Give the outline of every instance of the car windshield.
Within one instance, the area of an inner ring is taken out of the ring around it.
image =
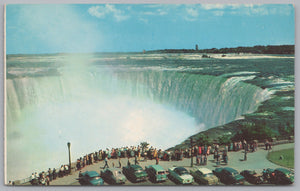
[[[188,171],[186,170],[178,170],[178,174],[181,175],[188,174]]]
[[[92,177],[92,179],[97,180],[101,178],[98,176],[96,177]]]
[[[160,174],[165,174],[165,171],[158,171],[158,174],[162,175]]]
[[[209,174],[204,174],[204,177],[210,177],[214,175],[211,173],[207,173]]]
[[[136,170],[134,171],[138,173],[143,171],[144,170],[140,167],[137,167],[133,170]]]

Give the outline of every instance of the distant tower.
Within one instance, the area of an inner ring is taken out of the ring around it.
[[[195,45],[195,50],[198,51],[198,44]]]

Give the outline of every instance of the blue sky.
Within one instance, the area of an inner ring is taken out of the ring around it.
[[[193,49],[197,43],[200,49],[205,48],[215,48],[262,45],[294,44],[295,40],[294,6],[286,4],[264,4],[258,5],[236,4],[229,5],[223,4],[101,4],[79,4],[75,5],[61,4],[51,4],[41,5],[7,5],[6,14],[6,48],[7,54],[26,54],[72,52],[125,52],[161,49]]]

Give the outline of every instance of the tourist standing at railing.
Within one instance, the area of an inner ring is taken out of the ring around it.
[[[48,170],[49,181],[52,181],[53,179],[53,172],[50,167]]]
[[[49,176],[46,176],[46,185],[49,186],[50,184],[50,180]]]
[[[31,179],[32,180],[36,179],[35,178],[34,172],[33,174],[32,172]]]
[[[71,167],[70,169],[68,165],[64,165],[64,175],[68,175],[70,173]]]
[[[43,187],[44,186],[46,185],[46,179],[43,175],[40,179],[40,183]]]
[[[53,179],[54,181],[57,177],[56,169],[54,167],[53,169]]]

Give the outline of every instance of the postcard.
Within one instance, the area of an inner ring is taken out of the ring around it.
[[[5,142],[5,184],[14,186],[95,185],[167,186],[187,184],[196,186],[207,185],[288,185],[294,183],[294,145],[295,81],[295,33],[294,6],[290,4],[7,4],[5,8]]]

